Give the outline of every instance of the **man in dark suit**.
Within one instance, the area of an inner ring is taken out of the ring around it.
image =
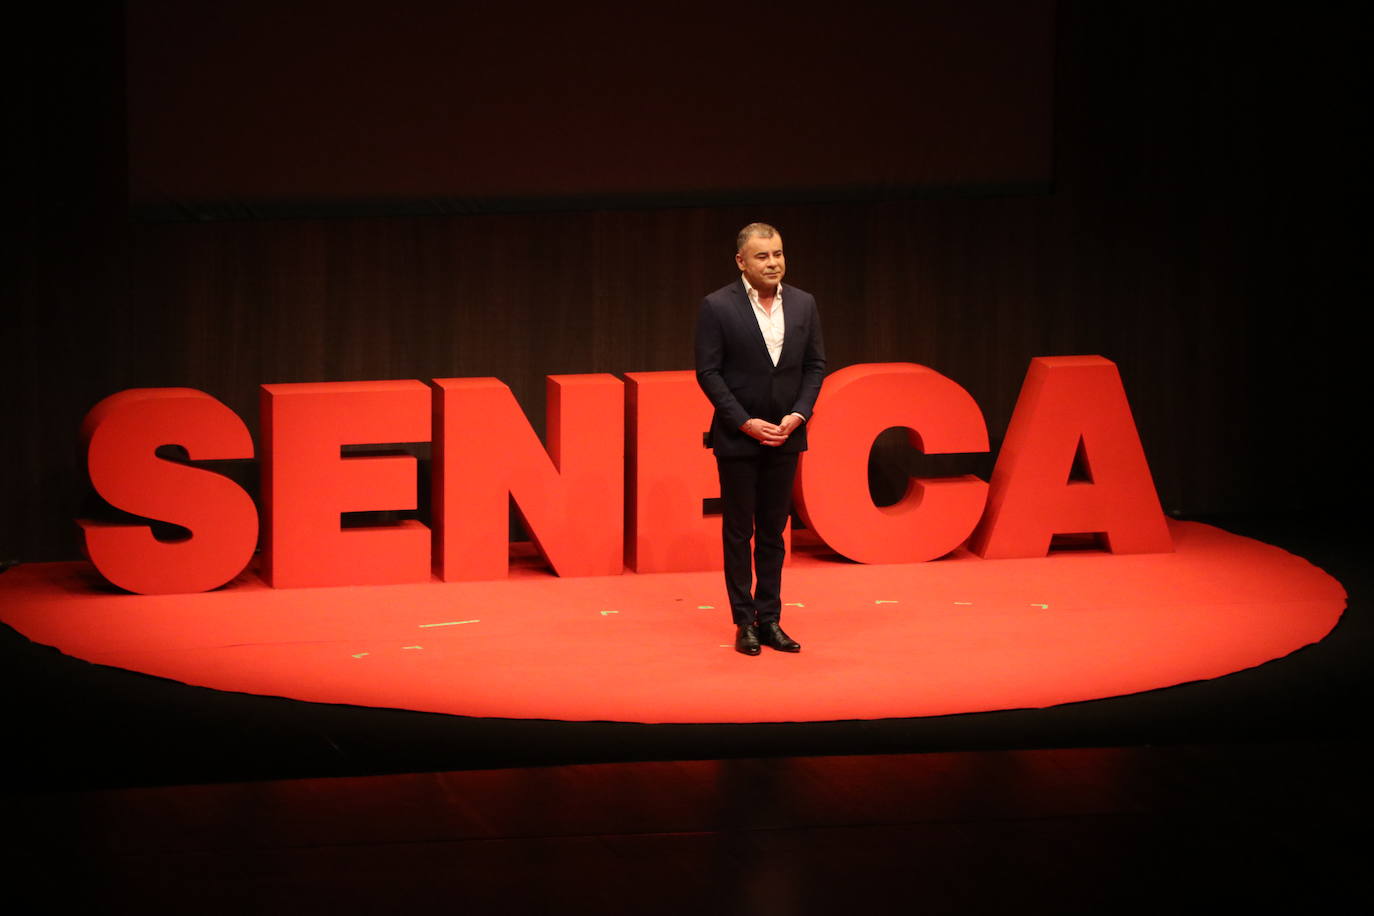
[[[792,486],[799,454],[806,449],[806,426],[823,381],[825,363],[820,321],[814,298],[803,290],[780,284],[786,267],[780,233],[765,223],[752,223],[739,231],[736,258],[740,279],[706,296],[701,305],[695,340],[697,381],[716,409],[707,441],[714,450],[720,477],[725,581],[736,631],[735,649],[747,655],[758,655],[761,643],[781,651],[796,652],[802,648],[780,628],[782,568],[785,554],[783,533],[790,510]],[[751,565],[750,540],[754,542]]]

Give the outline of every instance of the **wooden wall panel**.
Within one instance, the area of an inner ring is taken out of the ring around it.
[[[199,387],[228,403],[256,430],[256,385],[265,382],[493,375],[505,380],[542,429],[544,374],[690,368],[692,323],[701,294],[733,279],[733,234],[746,221],[766,218],[784,230],[790,280],[819,297],[832,368],[868,361],[909,360],[932,366],[966,386],[984,409],[996,450],[1031,357],[1098,352],[1119,363],[1165,509],[1185,513],[1339,509],[1363,497],[1362,462],[1347,440],[1363,388],[1361,344],[1332,309],[1369,299],[1358,205],[1334,205],[1342,188],[1363,188],[1356,147],[1342,144],[1341,93],[1304,94],[1261,65],[1273,23],[1251,23],[1247,41],[1231,38],[1226,21],[1179,21],[1144,3],[1124,14],[1068,3],[1060,12],[1056,109],[1056,181],[1053,193],[1028,196],[953,196],[867,202],[272,221],[139,223],[40,205],[24,227],[13,318],[2,343],[10,384],[1,558],[54,559],[76,554],[73,525],[86,486],[75,439],[82,415],[101,397],[131,386]],[[1312,87],[1346,64],[1339,45],[1318,44],[1326,24],[1307,21],[1294,37]],[[950,459],[985,474],[990,460]],[[110,101],[87,102],[99,114]]]

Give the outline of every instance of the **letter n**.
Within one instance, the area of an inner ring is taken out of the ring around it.
[[[988,507],[968,546],[986,558],[1035,557],[1046,555],[1054,534],[1096,533],[1112,553],[1172,552],[1172,543],[1116,365],[1102,356],[1035,357],[1029,368],[990,482]]]
[[[531,539],[555,572],[563,576],[620,575],[623,571],[624,491],[624,385],[610,374],[548,376],[546,410],[548,447],[546,451],[508,387],[496,378],[436,379],[433,507],[436,555],[441,578],[447,581],[501,578],[507,576],[510,551],[509,508],[512,498]]]

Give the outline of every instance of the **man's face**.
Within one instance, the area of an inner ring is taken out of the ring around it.
[[[751,286],[762,291],[772,291],[784,277],[785,263],[782,240],[779,234],[767,237],[755,235],[750,237],[736,256],[738,266]]]

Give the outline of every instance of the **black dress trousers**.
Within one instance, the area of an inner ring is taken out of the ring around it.
[[[790,513],[792,488],[799,456],[796,452],[780,452],[773,448],[760,448],[756,456],[738,457],[717,456],[722,505],[722,537],[725,577],[732,618],[735,624],[778,622],[781,611],[781,579],[785,553],[783,532]],[[753,563],[750,556],[751,538],[753,542]]]

